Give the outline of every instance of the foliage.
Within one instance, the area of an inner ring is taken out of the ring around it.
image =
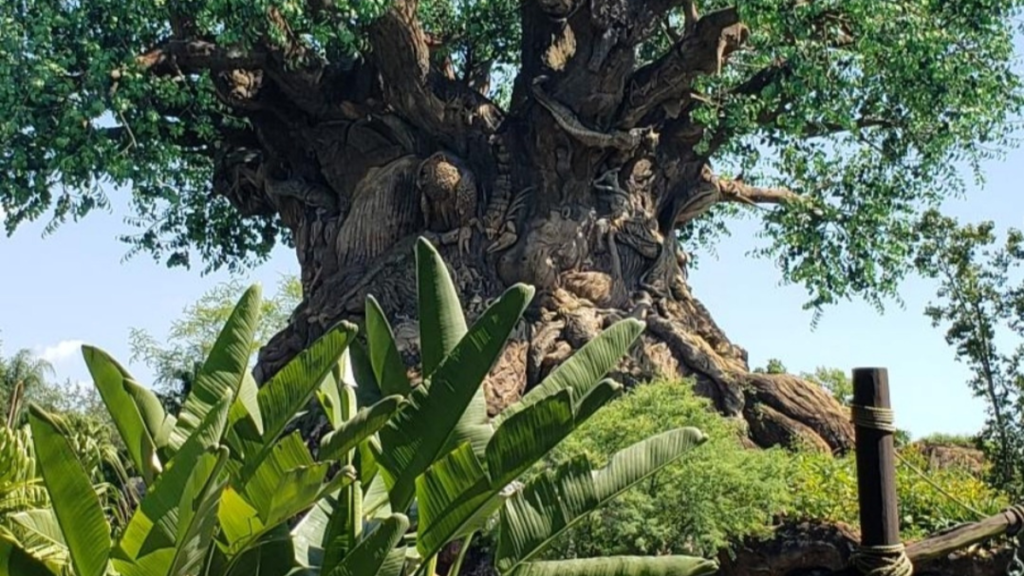
[[[964,505],[984,515],[994,515],[1009,504],[1007,496],[991,487],[966,468],[953,466],[944,468],[931,467],[921,450],[921,444],[913,443],[899,450],[901,458],[897,465],[897,488],[901,519],[902,537],[907,540],[920,538],[957,524],[979,520],[978,516]],[[855,459],[853,455],[836,458],[822,454],[803,452],[794,455],[791,476],[793,500],[788,512],[789,516],[844,522],[854,526],[858,524],[857,492]],[[912,468],[920,470],[926,474],[926,480]]]
[[[769,358],[766,367],[757,367],[752,371],[756,373],[781,374],[788,372],[782,361],[776,358]]]
[[[749,536],[765,535],[780,517],[858,523],[855,456],[836,457],[809,450],[750,450],[741,443],[742,429],[717,415],[706,400],[694,394],[691,381],[661,380],[638,386],[608,406],[552,453],[546,465],[580,454],[599,463],[603,452],[642,438],[653,430],[682,425],[694,425],[705,431],[710,440],[687,457],[623,496],[617,505],[595,513],[561,538],[550,553],[564,555],[591,555],[629,553],[714,553]],[[904,538],[918,538],[959,522],[977,520],[975,515],[943,494],[941,490],[983,514],[995,513],[1009,503],[1005,495],[985,483],[964,467],[932,468],[921,450],[921,444],[917,443],[901,448],[901,457],[928,476],[926,481],[905,462],[897,465],[897,482]]]
[[[813,373],[802,373],[801,378],[819,386],[825,390],[842,405],[847,406],[851,404],[853,397],[853,387],[852,382],[847,375],[846,371],[837,368],[817,367]]]
[[[963,190],[960,168],[973,168],[1011,145],[1009,117],[1021,107],[1020,78],[1013,68],[1014,22],[1022,7],[1019,0],[960,2],[855,0],[831,3],[755,0],[739,3],[740,16],[751,29],[746,48],[733,54],[720,73],[696,78],[693,122],[708,128],[699,152],[712,153],[719,165],[734,165],[752,182],[786,185],[811,200],[767,213],[764,234],[771,241],[755,253],[777,260],[785,280],[806,285],[814,308],[859,294],[877,304],[894,295],[914,237],[912,218],[919,210]],[[214,168],[229,141],[248,138],[250,108],[232,108],[214,93],[218,74],[229,67],[218,56],[237,59],[239,68],[268,68],[264,78],[298,69],[310,69],[309,77],[347,69],[368,52],[367,25],[388,8],[387,0],[297,3],[284,0],[138,3],[99,0],[87,3],[7,2],[0,5],[0,77],[20,79],[0,88],[0,138],[5,152],[0,156],[0,201],[9,233],[24,222],[49,215],[52,226],[109,206],[108,188],[131,187],[132,222],[139,233],[123,236],[134,251],[149,253],[171,265],[189,265],[196,252],[209,268],[250,264],[264,259],[276,242],[289,239],[273,208],[260,205],[240,212],[224,194],[210,195]],[[456,78],[465,78],[472,62],[493,63],[491,96],[507,92],[520,63],[532,57],[519,52],[523,31],[516,3],[508,0],[423,0],[417,5],[428,36],[441,40],[435,58],[451,57]],[[671,34],[661,31],[636,38],[640,66],[667,53]],[[192,63],[158,56],[192,40],[204,43]],[[711,0],[699,4],[705,15],[727,4]],[[712,233],[726,229],[719,219],[710,226]],[[678,25],[682,7],[667,18]]]
[[[23,349],[16,352],[13,356],[5,358],[0,355],[0,405],[3,421],[9,426],[13,426],[21,421],[21,409],[24,398],[32,398],[46,387],[48,378],[54,374],[52,365],[40,358],[35,357],[30,350]]]
[[[710,439],[686,458],[624,495],[618,505],[597,512],[567,534],[558,544],[556,553],[589,556],[613,554],[663,554],[667,553],[712,554],[734,542],[738,536],[765,534],[774,514],[787,507],[789,497],[787,456],[781,449],[751,450],[741,443],[742,431],[737,423],[723,418],[713,410],[707,400],[696,395],[692,389],[692,382],[684,380],[664,380],[638,386],[603,410],[558,448],[549,459],[550,464],[581,455],[600,463],[606,451],[626,446],[659,430],[681,426],[697,426]]]
[[[967,365],[972,373],[967,384],[975,395],[984,399],[988,416],[980,440],[994,465],[992,469],[994,483],[1016,495],[1021,495],[1024,478],[1024,353],[1024,285],[1019,276],[1019,269],[1024,259],[1024,234],[1012,228],[1000,245],[992,222],[961,226],[955,219],[929,211],[917,226],[921,241],[915,262],[922,274],[938,281],[936,299],[924,311],[936,327],[944,325],[946,342],[956,350],[956,360]],[[1008,350],[999,343],[1007,336],[1017,345]]]
[[[199,300],[184,309],[181,317],[171,323],[166,344],[162,343],[145,330],[134,328],[130,331],[131,362],[142,360],[154,373],[153,385],[172,412],[176,412],[214,344],[219,331],[232,312],[236,295],[244,290],[238,280],[231,280],[217,285],[202,295]],[[285,326],[291,313],[302,299],[302,288],[297,276],[286,276],[279,284],[275,295],[262,303],[261,316],[263,320],[258,329],[251,348],[252,355],[277,332]]]
[[[422,348],[424,383],[414,388],[406,382],[391,330],[372,297],[368,299],[365,348],[354,344],[357,327],[345,321],[335,326],[257,390],[247,365],[261,310],[258,286],[246,291],[224,325],[177,417],[167,414],[153,393],[136,382],[119,364],[97,348],[83,347],[84,357],[132,460],[148,488],[122,533],[111,536],[111,527],[63,424],[33,404],[30,413],[33,446],[49,498],[53,530],[77,576],[158,576],[320,573],[373,575],[432,574],[439,552],[451,542],[471,540],[493,514],[499,514],[496,565],[501,574],[632,575],[659,573],[700,576],[716,571],[715,562],[683,556],[627,556],[570,562],[537,560],[554,539],[594,510],[676,462],[705,437],[694,427],[663,431],[617,451],[601,469],[577,459],[518,484],[516,479],[616,395],[622,387],[602,378],[638,338],[643,326],[636,320],[620,321],[582,348],[494,422],[488,422],[481,386],[533,295],[529,287],[514,285],[471,326],[467,326],[444,262],[430,244],[421,240],[417,247],[421,339],[436,344]],[[297,432],[284,433],[290,423],[316,397],[332,430],[322,438],[314,457]],[[0,575],[18,568],[33,576],[54,574],[21,542],[0,537]],[[358,388],[346,380],[346,353],[350,348]]]

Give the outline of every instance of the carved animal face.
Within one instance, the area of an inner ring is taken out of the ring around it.
[[[462,178],[461,170],[443,153],[435,153],[422,163],[417,178],[417,185],[422,192],[432,199],[440,199],[448,197],[456,191]]]

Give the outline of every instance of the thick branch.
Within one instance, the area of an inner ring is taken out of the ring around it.
[[[430,89],[430,53],[426,35],[416,17],[417,0],[396,0],[390,10],[375,21],[369,28],[370,57],[382,76],[386,100],[402,115],[432,131],[444,132],[444,105]]]
[[[689,91],[694,80],[700,75],[716,73],[720,71],[723,58],[741,46],[748,36],[748,30],[740,21],[738,13],[734,7],[710,13],[698,20],[691,33],[685,36],[664,55],[654,62],[639,69],[630,80],[627,93],[619,119],[619,126],[623,128],[633,127],[651,111],[662,103],[683,98]]]
[[[177,40],[173,39],[164,42],[136,58],[136,63],[146,70],[159,74],[189,73],[203,71],[227,71],[241,69],[259,69],[266,63],[267,54],[259,51],[246,51],[234,48],[226,48],[205,40]]]
[[[804,200],[798,194],[786,188],[765,188],[748,185],[739,180],[727,179],[718,179],[717,186],[721,196],[719,201],[738,202],[749,204],[782,204]]]

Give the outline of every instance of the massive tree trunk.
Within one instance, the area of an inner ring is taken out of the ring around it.
[[[799,437],[824,450],[848,449],[853,435],[841,409],[826,393],[791,376],[750,374],[745,351],[731,342],[686,286],[687,260],[675,234],[717,202],[784,204],[795,199],[788,190],[758,188],[715,176],[709,158],[728,135],[710,134],[711,147],[698,148],[706,129],[689,117],[697,98],[689,87],[697,76],[715,73],[748,35],[735,10],[720,10],[698,19],[690,13],[683,35],[665,56],[639,67],[634,50],[674,2],[576,2],[551,0],[521,3],[522,63],[507,112],[484,97],[468,62],[465,78],[456,78],[445,63],[431,56],[431,44],[417,21],[413,0],[397,0],[393,8],[370,27],[368,57],[310,72],[275,64],[271,54],[261,70],[221,72],[217,83],[227,102],[246,111],[253,128],[228,144],[218,164],[218,189],[247,213],[277,212],[292,234],[301,267],[305,298],[288,327],[259,353],[258,378],[266,379],[338,319],[360,320],[366,295],[374,294],[388,314],[412,366],[417,348],[413,241],[422,234],[436,242],[450,266],[471,319],[513,282],[535,285],[539,293],[524,322],[486,384],[491,410],[497,412],[613,321],[630,315],[645,320],[649,330],[618,372],[629,383],[660,376],[695,376],[698,388],[724,415],[747,419],[755,444],[793,443]]]

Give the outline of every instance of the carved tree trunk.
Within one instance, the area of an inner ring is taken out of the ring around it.
[[[628,315],[646,320],[648,331],[618,373],[630,383],[660,375],[695,376],[698,388],[724,415],[747,419],[756,444],[790,443],[800,437],[825,450],[849,449],[853,433],[840,407],[824,392],[791,376],[750,374],[744,349],[732,343],[686,286],[686,262],[675,233],[717,202],[782,203],[794,199],[787,190],[761,189],[714,176],[709,157],[728,135],[713,135],[711,150],[697,151],[706,128],[690,120],[693,78],[715,72],[748,35],[733,8],[714,12],[688,23],[686,33],[664,57],[638,67],[633,47],[651,33],[658,18],[675,2],[522,2],[522,63],[509,110],[503,111],[433,58],[411,0],[397,0],[393,8],[370,28],[368,58],[312,73],[277,70],[221,73],[221,87],[230,97],[254,99],[247,114],[254,129],[237,137],[218,163],[218,189],[247,213],[276,212],[291,231],[301,268],[305,298],[289,325],[260,352],[257,375],[264,380],[338,319],[361,319],[366,294],[374,294],[388,314],[412,366],[418,353],[412,242],[423,234],[436,242],[450,265],[471,319],[515,281],[535,285],[539,294],[508,350],[486,384],[491,408],[496,413],[612,322]],[[627,6],[621,15],[608,6]]]

